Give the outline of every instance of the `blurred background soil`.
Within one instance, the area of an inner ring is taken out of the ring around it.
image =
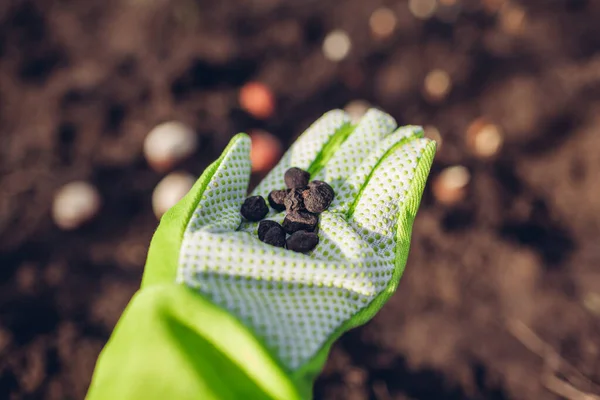
[[[317,399],[575,399],[583,393],[600,393],[600,1],[592,0],[503,1],[445,0],[319,0],[201,0],[8,0],[0,2],[0,399],[81,399],[85,395],[97,356],[140,281],[149,241],[157,224],[151,205],[152,190],[164,175],[151,169],[141,153],[145,136],[159,122],[176,119],[196,129],[200,147],[177,168],[199,176],[236,132],[263,129],[278,137],[285,148],[322,113],[360,99],[388,111],[402,124],[425,124],[429,136],[442,139],[415,227],[409,263],[397,293],[370,324],[347,333],[335,346],[314,391]],[[54,224],[50,211],[56,190],[72,180],[86,180],[97,186],[103,202],[97,218],[79,229],[65,232]],[[238,91],[248,81],[261,81],[275,94],[275,113],[259,119],[240,107]],[[491,156],[480,157],[467,135],[483,117],[502,137],[503,146]],[[348,54],[338,61],[329,60],[321,46],[332,30],[343,30],[352,43]],[[444,202],[443,170],[459,164],[464,178],[456,199]],[[370,27],[371,15],[383,6],[396,18],[390,33]],[[438,71],[438,81],[429,72]]]

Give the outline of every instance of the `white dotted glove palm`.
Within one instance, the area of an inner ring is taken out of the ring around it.
[[[320,242],[312,252],[303,254],[265,244],[256,237],[258,223],[243,222],[239,210],[246,197],[251,168],[249,157],[250,139],[243,133],[234,137],[222,156],[205,172],[185,199],[162,219],[161,228],[176,221],[172,234],[171,245],[178,249],[178,261],[167,260],[154,252],[152,265],[147,266],[144,285],[163,279],[173,279],[198,291],[214,303],[230,312],[252,331],[271,353],[296,380],[312,380],[321,369],[332,342],[345,331],[369,321],[396,289],[407,259],[412,225],[435,152],[435,143],[423,137],[420,127],[409,126],[396,129],[396,122],[387,114],[372,108],[356,125],[352,125],[347,114],[340,110],[331,111],[315,122],[292,146],[277,165],[251,194],[267,197],[271,190],[286,188],[283,179],[286,170],[292,166],[310,171],[311,178],[328,182],[335,191],[335,198],[329,209],[320,215],[318,230]],[[272,211],[266,217],[281,223],[285,214]],[[176,273],[170,269],[176,262]]]

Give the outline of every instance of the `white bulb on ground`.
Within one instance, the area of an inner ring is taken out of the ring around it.
[[[439,101],[443,99],[447,96],[451,89],[452,83],[451,79],[449,75],[446,71],[439,69],[434,69],[428,73],[425,79],[424,85],[424,89],[426,94],[431,100],[435,101]]]
[[[435,179],[432,187],[434,196],[441,204],[453,205],[463,200],[466,196],[466,190],[471,178],[469,170],[463,166],[458,165],[445,168]]]
[[[189,191],[193,186],[196,180],[193,175],[183,172],[173,172],[161,180],[154,189],[152,197],[152,204],[153,210],[157,218],[161,218],[163,214],[180,201]]]
[[[469,148],[474,154],[481,158],[488,158],[497,154],[500,150],[503,144],[504,139],[504,135],[501,128],[497,125],[490,122],[486,118],[482,117],[475,120],[469,126],[466,133],[466,141]]]
[[[509,34],[515,35],[521,32],[526,18],[526,13],[524,9],[517,5],[506,3],[500,10],[500,25],[502,30]]]
[[[434,15],[438,5],[436,0],[409,0],[408,6],[411,13],[417,18],[422,19],[427,19]]]
[[[397,23],[397,19],[393,11],[387,8],[379,8],[373,12],[369,20],[369,23],[371,30],[373,36],[379,39],[384,39],[392,35],[396,27]]]
[[[76,181],[67,184],[60,188],[55,195],[52,207],[52,217],[57,226],[64,230],[72,230],[79,227],[93,218],[98,213],[101,203],[101,198],[96,188],[92,185],[86,182],[80,181]]]
[[[344,59],[349,54],[351,47],[351,41],[349,37],[345,31],[341,30],[334,30],[327,35],[323,43],[323,52],[326,58],[332,61],[340,61]]]
[[[368,110],[371,106],[367,101],[363,100],[354,100],[345,105],[344,109],[350,117],[352,123],[354,124],[358,123]]]
[[[436,155],[439,154],[440,149],[441,149],[443,143],[443,139],[440,132],[438,128],[432,125],[429,125],[424,127],[424,136],[435,141],[437,150]]]
[[[463,166],[453,166],[445,169],[440,175],[443,179],[448,188],[454,189],[459,188],[463,188],[469,183],[470,179],[470,174],[467,168]]]
[[[475,141],[475,147],[479,155],[486,157],[492,156],[496,154],[500,148],[503,140],[500,132],[497,126],[493,125],[488,125],[476,136]]]
[[[169,170],[181,161],[188,157],[196,151],[198,144],[197,136],[193,129],[183,123],[175,121],[170,121],[158,125],[150,131],[145,140],[144,145],[144,153],[147,160],[153,169],[159,172],[164,172]]]

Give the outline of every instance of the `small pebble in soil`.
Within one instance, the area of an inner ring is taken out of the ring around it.
[[[278,138],[271,134],[263,130],[255,130],[250,132],[251,142],[251,147],[250,158],[253,172],[262,174],[267,172],[273,168],[281,156],[282,152],[282,146]]]
[[[52,216],[57,226],[64,230],[70,230],[78,228],[95,217],[99,210],[101,203],[101,199],[97,189],[92,185],[86,182],[80,181],[76,181],[67,184],[59,189],[54,198],[52,209]]]
[[[284,201],[285,208],[288,213],[298,211],[304,211],[305,209],[303,195],[304,188],[297,188],[295,189],[290,189],[285,198]]]
[[[198,144],[197,136],[192,128],[180,122],[174,121],[162,123],[153,128],[148,134],[145,139],[143,149],[145,158],[150,166],[157,172],[165,172],[169,170],[177,164],[187,158],[196,151]]]
[[[304,203],[306,210],[312,213],[320,213],[326,210],[330,205],[334,197],[334,192],[330,185],[325,182],[316,180],[309,183],[308,188],[302,192]]]
[[[168,175],[159,182],[155,188],[152,195],[152,205],[155,216],[160,219],[165,212],[166,212],[186,195],[193,186],[195,182],[195,177],[185,172],[173,172]]]
[[[302,188],[307,186],[310,178],[310,174],[308,172],[296,167],[292,167],[287,170],[284,175],[284,180],[287,187],[291,189],[298,188]]]
[[[249,221],[259,221],[267,215],[268,211],[268,207],[263,197],[261,196],[251,196],[246,198],[241,208],[241,213],[244,218]]]
[[[274,221],[270,220],[263,220],[259,222],[258,231],[258,236],[261,241],[263,240],[265,235],[268,230],[274,227],[279,227],[283,232],[283,229],[280,224]]]
[[[258,82],[247,82],[241,89],[239,95],[239,102],[242,108],[256,118],[261,119],[267,119],[272,115],[275,109],[275,101],[274,96],[269,87],[262,83]]]
[[[319,242],[319,238],[317,234],[313,232],[309,232],[300,230],[294,233],[287,238],[286,245],[288,249],[293,251],[305,253],[310,251],[314,249]]]
[[[269,203],[272,208],[279,212],[280,212],[286,209],[285,203],[285,199],[289,191],[290,190],[274,190],[269,193],[268,198]]]
[[[286,243],[286,234],[281,226],[277,225],[278,226],[274,226],[267,230],[262,239],[258,238],[265,243],[278,247],[285,247]]]
[[[288,233],[293,233],[300,230],[305,230],[310,232],[314,231],[318,223],[318,219],[317,215],[304,211],[294,211],[292,212],[288,212],[285,217],[282,225],[284,230]]]

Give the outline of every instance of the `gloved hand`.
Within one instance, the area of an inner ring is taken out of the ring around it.
[[[152,241],[140,291],[133,298],[99,359],[88,397],[92,399],[173,399],[244,398],[295,399],[311,397],[313,380],[322,368],[332,343],[344,332],[371,319],[396,289],[407,259],[412,225],[435,152],[435,143],[422,137],[422,129],[411,126],[396,129],[395,121],[388,115],[372,108],[355,126],[350,124],[348,116],[341,110],[331,111],[314,123],[289,149],[278,164],[251,194],[266,197],[271,190],[286,188],[282,177],[288,168],[297,167],[309,171],[312,179],[328,182],[336,193],[330,208],[320,215],[318,231],[320,242],[308,255],[265,244],[257,239],[257,223],[243,222],[239,210],[246,197],[250,173],[250,139],[244,134],[235,136],[220,158],[206,170],[189,193],[163,217]],[[284,214],[271,210],[267,218],[282,222]]]

